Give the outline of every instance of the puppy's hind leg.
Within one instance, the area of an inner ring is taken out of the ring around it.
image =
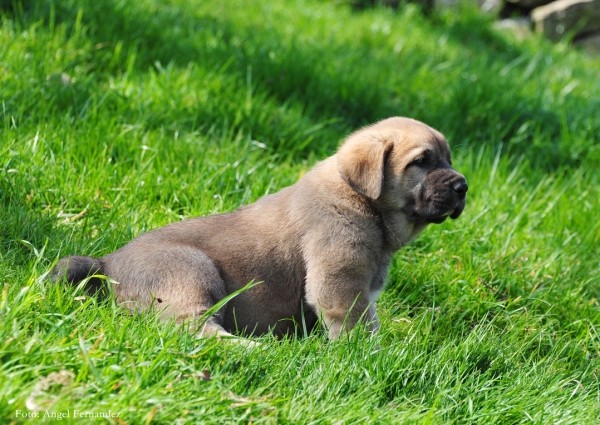
[[[222,325],[226,306],[223,306],[208,318],[204,317],[206,313],[227,296],[226,287],[214,262],[204,252],[191,246],[171,244],[158,247],[138,245],[129,246],[104,258],[107,274],[119,283],[115,288],[117,300],[129,308],[140,309],[148,308],[159,309],[164,319],[173,319],[182,324],[187,323],[191,330],[202,337],[216,336],[221,337],[234,337]]]

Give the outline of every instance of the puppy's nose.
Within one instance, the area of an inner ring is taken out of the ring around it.
[[[452,185],[453,190],[457,193],[460,199],[464,199],[466,197],[466,193],[468,190],[468,186],[466,180],[463,178]]]

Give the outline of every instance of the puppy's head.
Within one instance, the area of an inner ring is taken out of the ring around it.
[[[400,214],[405,216],[406,221],[418,224],[441,223],[448,217],[455,219],[460,216],[465,206],[467,187],[466,178],[452,168],[450,149],[443,135],[432,128],[420,122],[406,118],[394,117],[365,128],[349,136],[338,152],[338,170],[345,181],[355,190],[367,198],[384,212]]]

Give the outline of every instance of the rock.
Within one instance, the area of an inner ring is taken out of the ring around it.
[[[490,13],[499,13],[503,6],[503,2],[500,0],[478,0],[478,4],[480,8],[483,12]]]
[[[549,38],[553,40],[558,40],[571,31],[576,30],[578,34],[583,34],[595,31],[600,30],[600,0],[559,0],[554,2],[534,9],[531,14],[531,18],[534,23],[535,30],[539,33],[543,33]]]
[[[574,43],[575,46],[582,48],[590,53],[600,54],[600,33],[593,34],[594,35],[576,40]]]
[[[494,23],[493,27],[498,30],[505,30],[512,31],[519,39],[523,39],[527,37],[531,34],[531,21],[526,17],[519,17],[515,18],[502,19]]]
[[[515,4],[516,5],[523,9],[525,9],[530,10],[540,6],[545,5],[551,2],[553,0],[505,0],[509,3]]]
[[[369,8],[373,7],[377,5],[394,8],[398,8],[402,5],[402,0],[347,0],[346,2],[359,9]],[[431,9],[433,6],[434,0],[408,0],[408,2],[417,3],[422,5],[424,9]]]

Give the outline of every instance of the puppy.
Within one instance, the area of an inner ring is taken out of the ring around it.
[[[197,330],[201,335],[262,334],[272,331],[276,336],[294,332],[300,322],[311,328],[321,316],[330,338],[334,339],[351,329],[362,319],[375,332],[379,327],[374,304],[382,289],[392,255],[416,236],[430,223],[441,223],[448,217],[456,220],[464,209],[468,187],[465,178],[452,168],[449,146],[441,133],[422,123],[408,118],[394,117],[382,121],[351,134],[335,154],[318,164],[295,184],[230,213],[195,218],[171,224],[140,236],[118,250],[101,258],[74,256],[62,258],[51,271],[54,283],[62,277],[73,284],[95,274],[105,275],[118,283],[113,285],[117,300],[132,309],[146,309],[153,305],[159,307],[164,315],[182,321],[194,321],[226,296],[242,288],[251,281],[262,282],[232,299]],[[90,285],[98,285],[100,281],[92,279]]]

